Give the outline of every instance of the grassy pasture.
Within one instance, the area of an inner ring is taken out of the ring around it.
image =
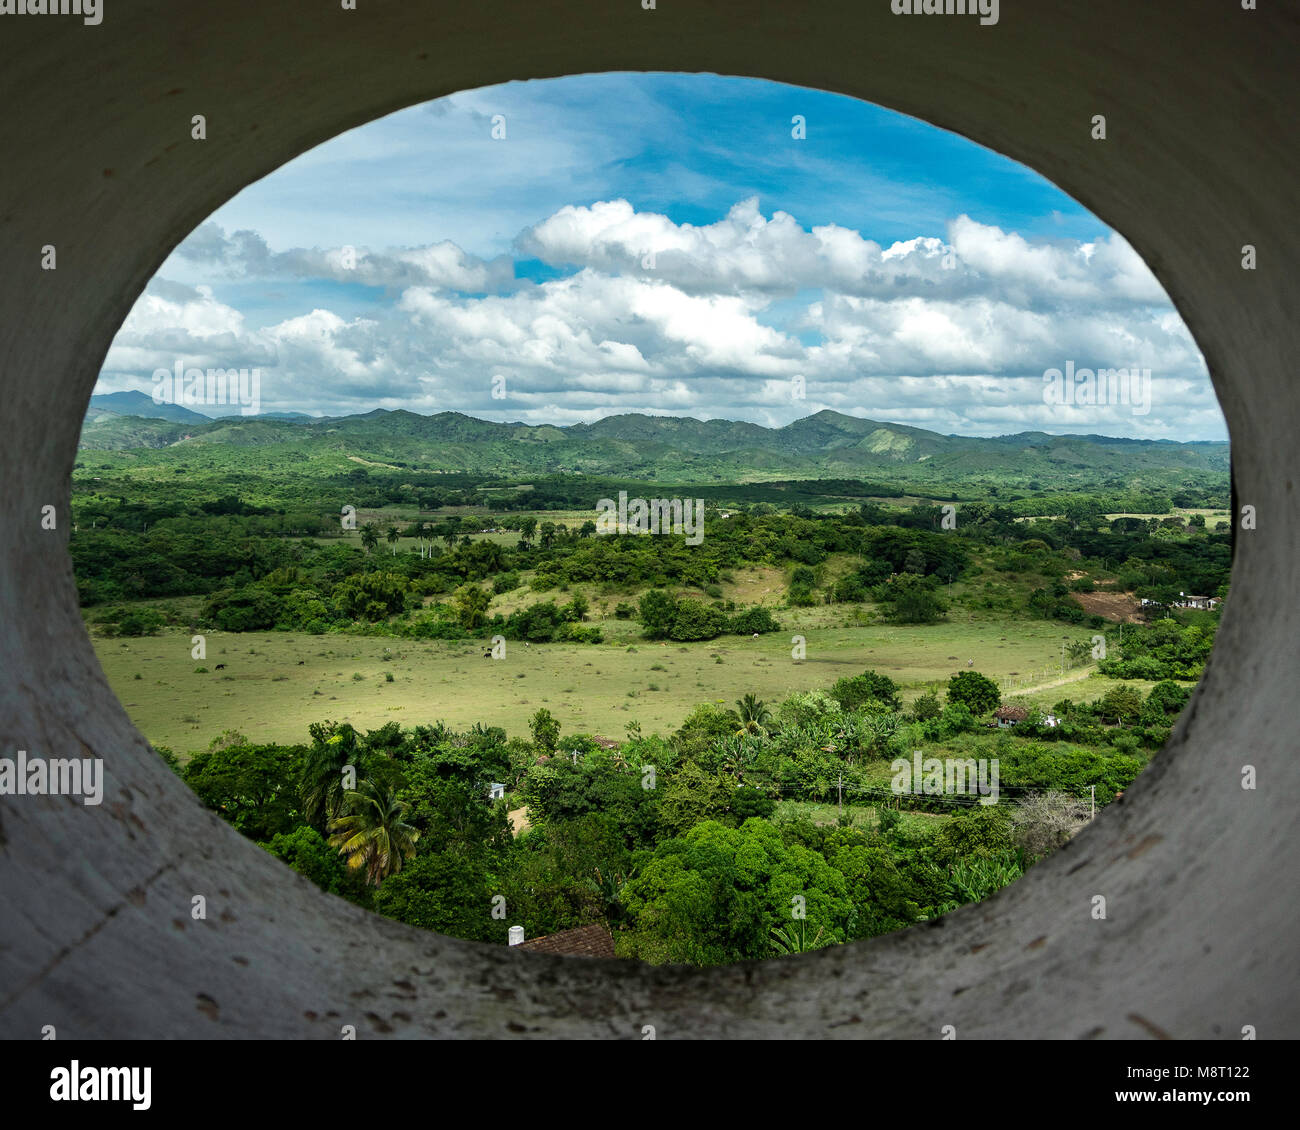
[[[190,633],[173,629],[156,636],[131,639],[95,638],[95,648],[110,682],[135,723],[150,740],[184,755],[202,748],[224,728],[238,729],[257,741],[306,741],[308,723],[330,717],[368,730],[395,719],[407,726],[442,719],[457,729],[479,722],[504,726],[511,735],[526,736],[529,717],[542,705],[551,710],[566,732],[590,732],[621,739],[628,721],[638,721],[646,733],[674,730],[697,703],[713,700],[730,704],[749,691],[772,703],[794,692],[827,688],[837,679],[873,667],[918,694],[926,686],[939,687],[971,657],[976,669],[996,679],[1043,670],[1058,659],[1063,626],[1040,620],[973,620],[917,627],[883,625],[832,626],[829,607],[780,612],[784,631],[754,640],[734,635],[703,643],[647,642],[634,622],[602,621],[608,642],[598,645],[509,643],[504,660],[483,658],[488,641],[409,641],[390,638],[285,632],[207,633],[205,660],[191,659]],[[1112,683],[1087,676],[1087,669],[1067,672],[1070,684],[1043,689],[1045,706],[1065,696],[1093,699]],[[791,636],[806,638],[806,658],[793,660]]]

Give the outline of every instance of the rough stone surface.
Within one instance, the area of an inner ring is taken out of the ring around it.
[[[892,17],[886,0],[791,3],[591,4],[512,0],[486,6],[369,2],[354,12],[291,0],[231,0],[218,4],[115,0],[94,29],[71,18],[3,17],[0,122],[0,365],[6,424],[0,450],[0,751],[106,759],[107,797],[98,809],[65,798],[0,800],[0,1037],[33,1037],[48,1023],[63,1037],[337,1037],[343,1023],[368,1036],[575,1036],[639,1039],[646,1023],[663,1039],[780,1036],[933,1037],[948,1023],[963,1037],[1209,1037],[1300,1036],[1295,945],[1300,898],[1294,876],[1300,770],[1292,721],[1299,656],[1297,468],[1300,259],[1295,210],[1300,151],[1294,143],[1300,17],[1293,5],[1267,4],[1252,12],[1224,0],[1043,0],[1004,6],[996,28],[960,17]],[[239,189],[329,136],[414,102],[504,80],[629,68],[755,75],[862,97],[958,131],[1043,173],[1128,237],[1162,280],[1202,347],[1230,426],[1239,499],[1257,508],[1258,530],[1239,534],[1233,588],[1212,665],[1169,746],[1126,795],[1065,849],[991,901],[911,932],[798,958],[704,972],[518,954],[419,932],[366,914],[318,891],[206,812],[148,748],[107,686],[79,619],[66,542],[70,474],[83,412],[107,347],[135,297],[174,245]],[[1108,115],[1109,141],[1089,139],[1093,114]],[[59,507],[59,531],[40,530],[42,505]],[[193,114],[207,115],[208,141],[189,140]],[[57,245],[58,271],[39,270],[45,243]],[[1259,270],[1240,269],[1242,245],[1258,247]],[[190,920],[192,895],[207,896],[207,921]],[[1244,763],[1257,767],[1260,788],[1239,787]],[[1094,894],[1108,898],[1107,921],[1089,917]]]

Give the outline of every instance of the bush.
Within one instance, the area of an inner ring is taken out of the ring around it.
[[[811,587],[792,583],[788,589],[787,602],[792,607],[808,607],[816,604],[816,599]]]
[[[494,577],[492,584],[494,594],[500,595],[517,589],[520,585],[520,576],[514,572],[505,572]]]
[[[1012,827],[1016,844],[1031,858],[1043,856],[1063,845],[1089,821],[1089,804],[1061,792],[1050,791],[1025,797],[1012,815]]]
[[[226,589],[213,594],[205,605],[202,614],[204,621],[223,631],[240,632],[267,630],[275,627],[282,615],[283,600],[259,586],[251,585],[237,590]]]
[[[737,827],[750,817],[769,819],[775,811],[775,801],[757,788],[747,787],[739,787],[732,795],[730,806],[730,813]]]
[[[1113,720],[1118,724],[1132,723],[1138,719],[1143,707],[1143,700],[1139,691],[1133,687],[1121,686],[1110,689],[1097,703],[1097,710],[1103,720]]]
[[[134,609],[117,608],[106,613],[99,620],[105,635],[113,637],[138,637],[158,634],[165,622],[164,617],[158,612],[148,608]]]
[[[780,624],[766,607],[754,606],[741,611],[731,618],[730,631],[737,634],[748,634],[780,631]]]
[[[941,713],[941,707],[937,695],[932,692],[926,692],[918,697],[912,704],[911,715],[914,721],[923,722],[939,717]]]
[[[541,748],[550,752],[555,750],[560,735],[560,724],[546,708],[540,708],[530,719],[530,728],[534,742]]]
[[[933,623],[939,621],[947,611],[947,605],[935,592],[933,580],[910,574],[903,574],[878,587],[877,591],[886,607],[885,617],[893,622],[915,624]]]
[[[353,620],[362,619],[375,622],[405,610],[408,588],[406,578],[399,574],[373,572],[348,575],[330,593],[331,601],[340,616]]]
[[[683,598],[677,602],[668,638],[678,641],[695,641],[711,639],[721,634],[728,627],[728,618],[721,610],[689,598]]]
[[[1191,691],[1177,683],[1170,680],[1163,680],[1151,688],[1142,710],[1143,721],[1161,722],[1170,717],[1174,717],[1181,713],[1190,697]]]
[[[872,701],[877,702],[889,710],[896,711],[901,709],[901,700],[898,687],[892,679],[869,669],[860,675],[843,677],[836,682],[829,692],[847,712],[855,710]]]
[[[981,716],[995,710],[1002,700],[996,683],[974,670],[966,670],[954,674],[949,680],[946,695],[949,704],[966,706],[974,716]]]

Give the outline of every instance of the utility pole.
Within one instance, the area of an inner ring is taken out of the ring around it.
[[[1090,786],[1091,798],[1091,819],[1095,819],[1095,784]]]
[[[838,777],[838,794],[839,814],[842,819],[843,813],[843,803],[842,794],[843,782],[842,773],[840,773]]]

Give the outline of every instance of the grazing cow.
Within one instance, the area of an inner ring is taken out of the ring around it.
[[[297,664],[298,665],[304,665],[306,661],[300,660],[299,660]]]
[[[755,632],[752,636],[752,639],[757,640],[759,637],[759,633]]]
[[[483,653],[483,658],[492,658],[492,653],[490,650]]]
[[[968,659],[968,667],[973,667],[973,659]]]
[[[225,668],[227,666],[223,663],[221,664],[217,664],[215,667],[216,670],[220,670]]]

